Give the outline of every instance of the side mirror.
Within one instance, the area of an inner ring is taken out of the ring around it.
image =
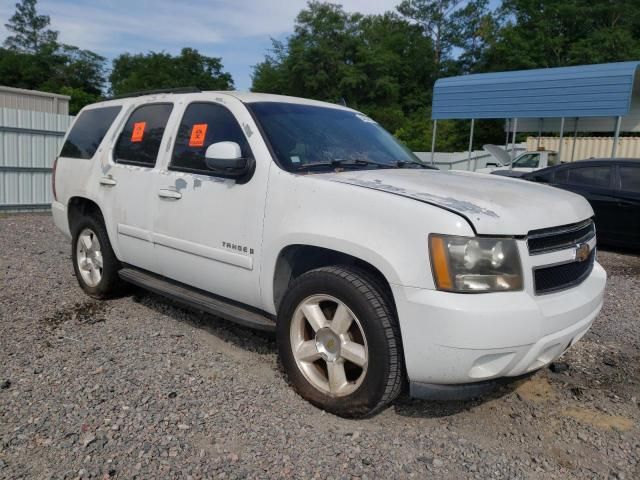
[[[225,141],[212,144],[208,147],[205,153],[205,162],[208,169],[219,175],[233,178],[237,177],[241,177],[247,174],[251,169],[252,160],[242,157],[241,148],[237,143],[229,141]]]

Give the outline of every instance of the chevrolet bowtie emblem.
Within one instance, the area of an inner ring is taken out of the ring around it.
[[[575,260],[579,262],[582,262],[588,259],[591,250],[589,244],[585,243],[576,246],[575,255]]]

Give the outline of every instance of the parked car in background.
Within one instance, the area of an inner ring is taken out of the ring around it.
[[[486,167],[475,170],[479,173],[491,173],[504,176],[519,177],[527,173],[540,169],[560,164],[557,152],[548,150],[527,151],[514,158],[512,163],[510,153],[503,148],[495,145],[484,145],[484,149],[492,155],[495,159],[497,163],[492,164],[488,162]]]
[[[522,178],[531,181],[548,184],[583,195],[590,203],[595,213],[595,220],[598,233],[598,244],[640,249],[640,159],[594,159],[560,165],[525,174]]]

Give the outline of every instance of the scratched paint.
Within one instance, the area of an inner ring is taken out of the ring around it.
[[[346,178],[343,180],[335,180],[337,182],[360,186],[399,195],[424,201],[465,214],[482,215],[494,218],[499,218],[498,214],[492,210],[477,205],[471,202],[450,197],[446,197],[399,187],[384,183],[380,179],[370,180],[366,180],[354,178]]]
[[[188,185],[186,181],[182,178],[177,178],[174,185],[176,190],[179,192],[182,190],[186,189]]]

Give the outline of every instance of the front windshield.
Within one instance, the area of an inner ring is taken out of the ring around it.
[[[353,168],[397,168],[418,167],[427,168],[414,155],[374,121],[364,115],[351,111],[334,108],[275,102],[260,102],[247,104],[254,114],[273,150],[281,167],[291,172],[320,171]]]

